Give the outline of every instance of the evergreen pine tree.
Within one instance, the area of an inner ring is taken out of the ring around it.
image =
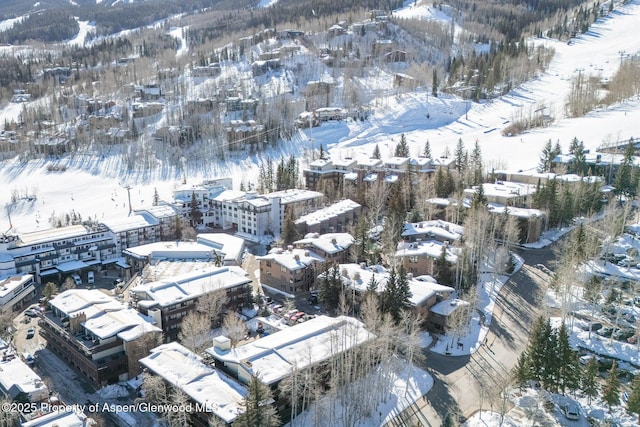
[[[437,71],[434,67],[432,74],[432,94],[434,97],[438,97],[438,76]]]
[[[160,201],[159,195],[157,190],[158,189],[154,187],[154,191],[152,203],[153,206],[158,206],[158,205]]]
[[[637,183],[637,177],[634,176],[634,167],[633,163],[635,148],[631,138],[626,148],[622,164],[619,167],[614,180],[615,194],[619,196],[632,197],[636,195]]]
[[[402,265],[398,270],[394,268],[391,269],[387,283],[381,296],[382,310],[390,314],[396,323],[400,322],[402,311],[411,308],[410,298],[411,296],[405,269]]]
[[[452,282],[450,265],[446,259],[446,246],[442,245],[440,256],[435,260],[436,274],[436,278],[439,283],[445,285],[450,285]]]
[[[483,181],[483,167],[481,150],[479,144],[478,140],[476,140],[474,147],[472,151],[470,160],[472,171],[472,180],[471,185],[480,185]]]
[[[445,174],[442,169],[443,168],[438,168],[436,173],[434,186],[437,197],[443,198],[448,196],[450,193],[448,189],[447,180]]]
[[[538,172],[540,173],[551,172],[552,161],[555,157],[553,153],[554,153],[552,146],[550,138],[545,144],[542,151],[539,162],[538,168]]]
[[[588,403],[591,404],[591,399],[598,395],[598,366],[596,358],[592,357],[586,365],[586,369],[582,371],[582,374],[580,383],[580,387],[584,395],[588,396]]]
[[[372,275],[371,278],[367,284],[366,291],[365,290],[366,295],[373,295],[377,296],[377,289],[379,284],[376,280],[374,275]]]
[[[376,145],[373,152],[372,157],[372,158],[376,159],[380,159],[381,157],[381,155],[380,150],[378,145],[376,143]]]
[[[460,174],[466,167],[466,163],[465,158],[466,152],[463,141],[459,137],[454,154],[455,164],[455,168]]]
[[[293,209],[287,207],[285,210],[285,216],[281,233],[281,238],[284,244],[287,245],[291,244],[299,238],[299,234],[297,228],[295,224],[295,218]]]
[[[194,227],[200,224],[202,217],[202,213],[198,205],[198,201],[195,192],[193,192],[190,204],[190,210],[189,214],[191,221],[191,225]]]
[[[559,366],[558,373],[559,386],[562,393],[564,395],[567,389],[574,391],[579,387],[580,371],[578,362],[577,353],[571,349],[569,342],[569,335],[565,325],[563,322],[557,333],[557,349],[556,353]]]
[[[475,192],[473,196],[473,198],[471,202],[471,209],[475,209],[484,208],[487,206],[488,201],[484,193],[483,185],[481,184],[480,184]]]
[[[586,158],[584,144],[581,140],[576,148],[574,155],[573,168],[573,172],[583,177],[587,171]]]
[[[244,412],[239,415],[234,423],[235,427],[275,427],[280,425],[280,420],[275,408],[270,404],[273,400],[272,394],[270,388],[259,380],[258,375],[253,375],[247,387],[248,393],[242,404]]]
[[[395,146],[395,151],[394,155],[397,157],[409,157],[409,148],[407,143],[405,133],[401,134],[401,135],[399,144]]]
[[[325,269],[321,275],[319,283],[319,287],[318,300],[330,310],[332,310],[338,307],[340,297],[340,293],[342,289],[342,280],[338,265],[327,262],[325,264]]]
[[[516,384],[521,388],[531,379],[531,373],[530,371],[528,354],[525,349],[520,355],[514,368],[514,379]]]
[[[577,137],[575,137],[571,140],[569,148],[569,154],[576,154],[577,151],[579,146],[580,142]]]
[[[422,157],[427,158],[433,158],[430,156],[432,156],[431,152],[430,143],[428,139],[425,143],[425,144]]]
[[[545,387],[549,381],[547,377],[548,372],[546,363],[547,353],[552,353],[555,357],[554,348],[550,348],[551,328],[549,321],[544,319],[543,317],[539,317],[532,328],[530,341],[527,350],[529,357],[529,364],[531,375],[531,379],[537,381],[542,382]]]
[[[551,154],[552,154],[551,159],[551,161],[552,163],[555,158],[556,157],[563,153],[562,152],[561,146],[559,141],[556,141],[556,143]]]
[[[602,389],[602,397],[604,401],[608,404],[609,411],[611,411],[611,407],[619,403],[620,395],[620,382],[618,374],[618,370],[616,362],[614,361]]]
[[[636,376],[633,381],[631,391],[629,398],[627,402],[627,410],[632,413],[640,415],[640,376]]]

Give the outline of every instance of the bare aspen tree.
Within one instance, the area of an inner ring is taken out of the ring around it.
[[[160,404],[168,402],[169,397],[166,384],[163,378],[153,375],[149,373],[145,373],[143,376],[142,388],[143,394],[143,400],[150,403],[158,403]]]
[[[175,406],[177,410],[172,410],[166,411],[162,416],[170,427],[182,427],[190,424],[190,412],[186,409],[188,409],[189,398],[181,389],[173,389],[170,395],[170,404]]]
[[[225,306],[228,300],[224,289],[221,285],[217,285],[220,291],[211,291],[204,294],[198,299],[196,306],[197,311],[206,315],[210,320],[212,326],[217,326],[220,322],[223,307]]]
[[[222,326],[223,330],[225,334],[231,341],[232,347],[234,347],[247,335],[247,330],[245,322],[241,319],[237,313],[233,312],[230,312],[225,315]]]
[[[182,320],[178,336],[178,340],[187,348],[196,354],[200,350],[201,346],[207,343],[208,335],[210,331],[210,322],[208,316],[191,310]]]

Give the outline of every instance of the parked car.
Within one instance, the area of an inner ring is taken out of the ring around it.
[[[35,335],[36,330],[35,327],[30,327],[27,331],[26,339],[32,339]]]
[[[620,329],[618,330],[617,330],[612,334],[612,338],[621,341],[625,341],[629,338],[633,336],[634,334],[635,333],[633,329]]]
[[[595,332],[599,335],[603,337],[609,337],[611,336],[613,332],[613,328],[609,327],[604,327]]]
[[[89,271],[87,274],[87,278],[88,284],[94,284],[95,280],[94,273],[93,271]]]
[[[563,406],[562,409],[565,416],[568,420],[579,420],[580,416],[579,413],[579,409],[577,405],[573,403],[570,403]]]
[[[81,278],[77,273],[76,275],[75,273],[70,276],[74,282],[76,286],[81,286],[83,283]]]
[[[34,309],[30,308],[31,309],[27,309],[24,313],[26,317],[27,316],[33,318],[37,317],[38,316],[38,312]]]

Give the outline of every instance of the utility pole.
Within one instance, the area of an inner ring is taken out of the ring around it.
[[[131,186],[129,185],[128,185],[124,188],[126,188],[128,195],[129,213],[130,216],[132,212],[132,207],[130,193]]]

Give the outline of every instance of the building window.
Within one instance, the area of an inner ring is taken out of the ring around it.
[[[409,257],[409,261],[412,263],[417,263],[418,261],[418,256],[414,255],[413,255]]]

